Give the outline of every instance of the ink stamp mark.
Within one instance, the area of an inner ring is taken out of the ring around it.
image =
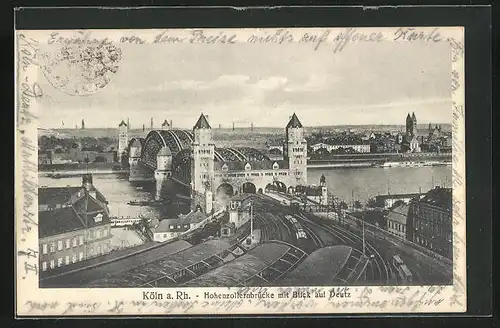
[[[80,42],[60,44],[55,43],[51,44],[48,51],[41,54],[42,63],[41,70],[49,83],[55,88],[62,92],[72,96],[88,96],[96,93],[106,86],[110,82],[112,77],[118,70],[122,55],[121,49],[107,40],[93,42]]]

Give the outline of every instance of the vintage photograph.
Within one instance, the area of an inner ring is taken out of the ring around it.
[[[163,300],[165,288],[203,288],[298,287],[338,287],[336,296],[350,298],[349,286],[454,286],[457,266],[454,227],[455,173],[454,144],[456,95],[454,85],[456,46],[446,33],[454,28],[331,29],[166,30],[116,31],[46,31],[20,37],[20,45],[36,47],[37,82],[29,89],[36,101],[38,235],[37,282],[39,290],[121,289],[138,288],[150,291],[146,299]]]

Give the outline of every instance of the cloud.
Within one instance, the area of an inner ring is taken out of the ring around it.
[[[262,79],[251,86],[261,90],[272,90],[277,89],[283,86],[287,83],[288,79],[284,77],[273,76],[266,79]]]
[[[294,83],[287,86],[284,89],[285,92],[311,92],[324,90],[330,88],[335,84],[342,80],[339,78],[335,78],[331,76],[328,76],[324,74],[311,74],[305,82],[299,83]]]
[[[162,84],[154,88],[156,91],[177,90],[195,90],[193,91],[203,90],[239,88],[249,88],[249,92],[252,89],[265,90],[271,90],[279,88],[287,83],[287,78],[279,76],[272,76],[268,78],[258,80],[252,83],[250,77],[246,75],[221,75],[215,79],[207,81],[197,80],[191,80],[169,81]]]

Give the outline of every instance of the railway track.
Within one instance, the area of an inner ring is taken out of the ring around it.
[[[365,253],[370,259],[369,264],[373,269],[373,280],[385,283],[390,285],[390,278],[389,269],[385,260],[373,245],[365,241]],[[341,240],[345,241],[349,245],[359,251],[362,246],[362,237],[361,237],[354,233],[341,227],[335,226],[330,226],[323,223],[314,222],[303,214],[299,214],[299,217],[316,226],[331,233]],[[373,268],[373,263],[375,263],[375,268]]]
[[[302,226],[302,227],[307,234],[311,239],[317,247],[317,248],[321,248],[325,246],[325,245],[323,242],[313,230],[303,225]]]

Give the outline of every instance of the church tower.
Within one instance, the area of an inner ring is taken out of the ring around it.
[[[206,214],[211,211],[212,201],[212,185],[214,170],[215,145],[212,138],[212,130],[205,115],[202,113],[193,128],[194,140],[192,145],[193,153],[193,158],[191,171],[191,175],[192,202],[195,209],[198,204],[205,209]]]
[[[126,154],[127,149],[128,145],[128,125],[122,120],[120,124],[119,123],[118,144],[118,162],[121,163],[124,153]]]
[[[304,130],[302,124],[294,112],[287,125],[285,130],[286,134],[283,154],[284,160],[288,161],[290,176],[295,179],[296,185],[307,185],[307,142],[304,136]]]
[[[413,131],[412,133],[413,128],[413,124],[412,119],[409,113],[408,112],[406,119],[406,138],[409,139],[411,138]]]
[[[417,119],[415,114],[413,111],[412,116],[412,136],[417,136]]]

